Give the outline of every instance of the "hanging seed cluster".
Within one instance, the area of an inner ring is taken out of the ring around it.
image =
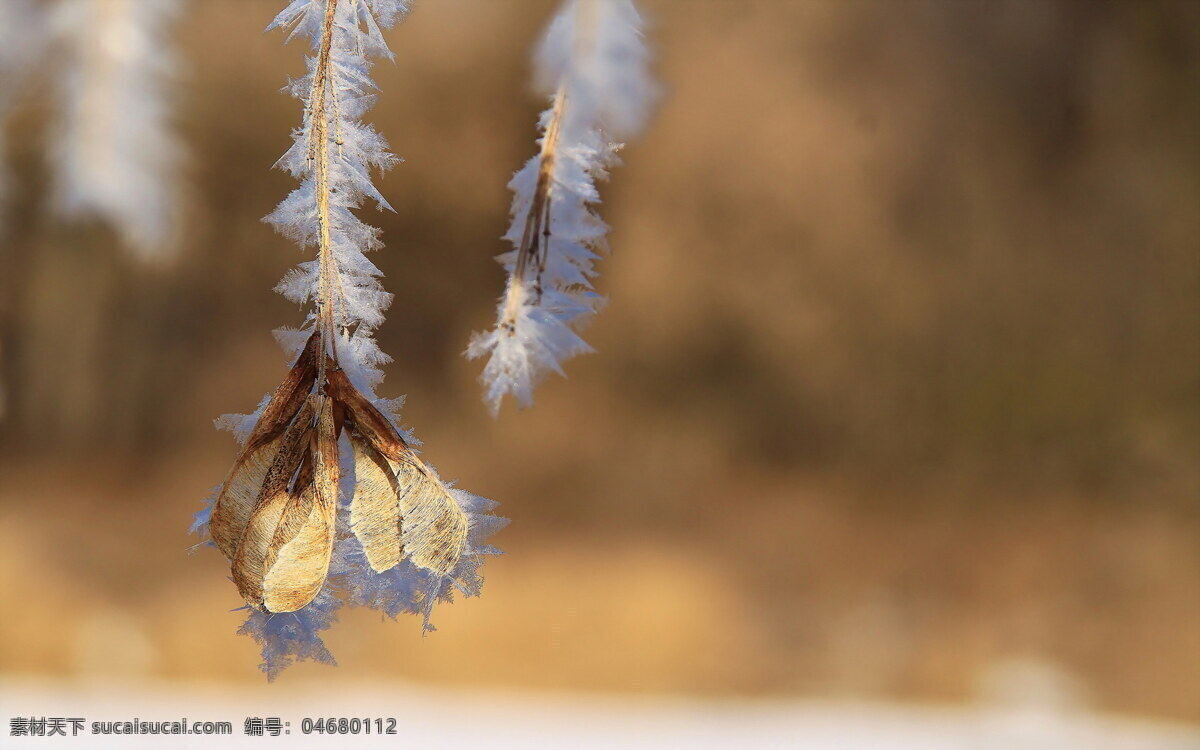
[[[350,525],[375,573],[385,572],[407,558],[416,566],[445,577],[455,569],[467,543],[468,518],[441,481],[419,458],[389,420],[352,383],[333,358],[326,355],[321,363],[321,334],[314,331],[287,376],[272,395],[218,493],[212,509],[210,532],[215,544],[231,563],[232,578],[250,607],[272,613],[297,611],[313,600],[326,581],[337,533],[338,490],[341,468],[339,445],[344,432],[353,453],[355,488],[350,504]]]

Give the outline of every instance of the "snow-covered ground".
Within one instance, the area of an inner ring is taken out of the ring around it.
[[[1200,750],[1200,728],[1092,714],[1081,710],[1010,706],[942,707],[831,701],[724,701],[661,697],[614,697],[449,691],[405,684],[312,685],[303,689],[275,686],[258,689],[179,684],[61,683],[7,677],[0,680],[0,715],[5,718],[0,748],[224,749],[229,748],[426,748],[810,748],[814,750]],[[152,720],[227,721],[233,724],[233,736],[111,736],[82,733],[77,737],[23,738],[10,736],[13,717],[84,717],[86,733],[94,721]],[[300,729],[304,717],[396,718],[397,736],[305,736]],[[277,717],[290,724],[290,735],[278,737],[243,735],[246,717]]]

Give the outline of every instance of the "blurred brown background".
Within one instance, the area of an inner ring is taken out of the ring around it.
[[[443,474],[499,502],[514,523],[495,539],[509,554],[488,564],[485,596],[438,609],[439,632],[422,640],[416,619],[392,623],[351,610],[326,639],[342,667],[298,665],[280,680],[398,677],[471,686],[969,700],[1002,664],[1046,664],[1099,709],[1200,721],[1200,2],[817,1],[643,0],[666,95],[648,133],[629,146],[603,197],[614,253],[602,262],[600,288],[611,302],[585,336],[598,350],[540,388],[536,408],[490,420],[479,398],[478,366],[459,357],[471,331],[488,327],[504,280],[495,262],[508,215],[507,177],[532,153],[539,99],[528,91],[528,52],[554,5],[544,0],[427,0],[389,38],[398,60],[376,68],[383,98],[370,117],[406,162],[378,182],[397,214],[368,213],[388,245],[375,259],[396,299],[378,339],[394,358],[381,394],[409,394],[405,417]],[[261,682],[254,642],[236,635],[239,601],[218,553],[186,554],[190,517],[233,459],[233,440],[210,426],[220,413],[250,410],[285,372],[270,330],[301,318],[271,287],[303,255],[260,221],[294,184],[270,165],[286,149],[299,106],[276,90],[301,70],[301,47],[261,33],[281,2],[194,0],[178,31],[186,68],[177,112],[190,152],[184,250],[174,265],[139,267],[105,227],[60,225],[46,212],[45,97],[35,92],[7,125],[17,182],[0,251],[0,369],[5,394],[0,465],[0,670],[7,673],[100,674]]]

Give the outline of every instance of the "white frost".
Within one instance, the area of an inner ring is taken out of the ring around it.
[[[539,120],[541,150],[508,183],[513,193],[512,222],[505,238],[515,249],[496,258],[509,274],[505,293],[498,305],[497,324],[490,332],[474,334],[466,352],[469,358],[489,357],[481,378],[485,388],[484,399],[495,416],[505,395],[513,395],[519,406],[531,406],[533,389],[546,372],[562,373],[562,361],[592,350],[576,332],[598,311],[603,299],[593,290],[594,262],[606,249],[607,226],[593,210],[600,200],[596,186],[619,161],[616,154],[621,145],[612,139],[631,137],[643,128],[657,91],[648,71],[648,55],[642,35],[642,20],[631,0],[567,0],[548,28],[535,55],[537,85],[552,101]],[[550,179],[539,186],[539,175],[546,169]],[[530,252],[531,245],[541,242],[540,250]],[[539,212],[538,200],[546,202]]]
[[[181,8],[183,0],[63,0],[57,5],[53,25],[54,37],[64,59],[59,88],[59,112],[53,140],[56,206],[66,216],[95,216],[111,224],[120,233],[127,247],[142,259],[168,256],[174,248],[179,210],[176,174],[182,151],[170,121],[169,89],[177,69],[167,35]]]
[[[380,248],[379,230],[364,223],[352,212],[369,199],[381,208],[392,209],[372,183],[370,171],[386,169],[398,162],[381,135],[361,118],[375,102],[375,86],[370,77],[371,55],[391,57],[380,28],[391,26],[408,8],[402,0],[361,0],[339,2],[335,9],[331,84],[332,100],[321,113],[314,113],[309,101],[327,4],[318,0],[294,0],[275,19],[269,28],[288,28],[291,38],[307,36],[315,53],[307,58],[308,74],[291,82],[288,90],[306,106],[302,127],[293,132],[293,146],[280,158],[278,165],[302,181],[264,220],[305,248],[318,246],[320,233],[317,182],[311,153],[319,144],[310,143],[314,115],[327,117],[329,143],[330,245],[337,281],[332,315],[341,330],[355,329],[350,346],[339,345],[339,356],[359,366],[359,371],[350,375],[358,384],[374,385],[382,378],[377,366],[390,360],[375,347],[370,332],[383,322],[383,314],[393,299],[377,281],[381,273],[364,253]],[[316,260],[302,263],[283,278],[276,290],[301,306],[317,298],[319,289],[319,265]]]

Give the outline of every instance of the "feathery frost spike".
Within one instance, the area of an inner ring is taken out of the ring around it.
[[[182,0],[61,0],[56,9],[54,32],[67,60],[59,89],[60,109],[54,155],[56,201],[59,211],[68,216],[97,216],[117,229],[129,249],[144,260],[168,256],[174,248],[179,215],[177,173],[181,150],[170,121],[168,93],[177,63],[170,51],[167,35],[182,6]]]
[[[269,28],[290,28],[290,37],[309,37],[314,54],[307,59],[307,74],[289,85],[290,93],[304,103],[303,125],[293,134],[293,145],[277,163],[302,182],[265,220],[304,247],[317,246],[317,262],[303,264],[283,278],[276,290],[301,305],[315,300],[327,334],[353,329],[368,337],[371,330],[383,322],[383,313],[393,299],[378,283],[379,271],[363,253],[381,247],[378,230],[365,224],[352,212],[369,199],[382,208],[392,209],[370,180],[371,169],[386,169],[398,162],[379,133],[360,118],[373,105],[375,88],[371,79],[369,54],[390,56],[379,27],[392,24],[407,8],[396,0],[295,0],[277,16]],[[361,361],[370,380],[380,379],[374,362]],[[325,348],[332,353],[333,340],[325,338]]]
[[[391,208],[370,181],[371,170],[389,167],[396,161],[379,134],[360,119],[375,100],[368,55],[391,57],[381,33],[407,10],[400,0],[293,0],[271,24],[311,43],[306,75],[290,84],[289,91],[304,104],[303,122],[279,164],[300,180],[300,185],[265,219],[317,255],[284,277],[278,290],[310,310],[303,330],[278,332],[278,338],[295,363],[281,385],[251,415],[225,415],[217,425],[233,430],[243,446],[224,482],[196,518],[191,530],[208,535],[230,561],[233,579],[250,612],[242,631],[261,643],[265,671],[271,679],[295,660],[334,661],[320,638],[343,603],[374,607],[393,617],[403,613],[422,614],[426,631],[433,604],[451,599],[454,591],[479,594],[481,556],[499,553],[483,541],[506,521],[488,513],[495,504],[451,487],[416,454],[413,437],[398,426],[395,413],[401,401],[381,399],[373,391],[383,377],[378,367],[389,361],[371,337],[391,299],[378,282],[380,274],[363,253],[381,246],[377,232],[352,213],[367,201]]]
[[[643,127],[657,90],[648,73],[648,54],[641,34],[642,21],[631,0],[566,0],[546,31],[535,56],[536,82],[541,91],[551,97],[551,106],[541,115],[539,151],[512,179],[512,223],[505,237],[515,249],[496,258],[509,273],[505,293],[499,303],[496,327],[473,336],[465,354],[470,358],[489,357],[480,381],[485,385],[484,399],[495,417],[504,396],[511,394],[522,407],[531,405],[533,388],[548,370],[562,374],[561,362],[575,355],[592,351],[576,332],[596,313],[603,299],[593,291],[594,261],[606,248],[607,227],[592,209],[600,200],[595,184],[607,178],[607,169],[619,163],[616,154],[621,145],[610,139],[634,136]]]

